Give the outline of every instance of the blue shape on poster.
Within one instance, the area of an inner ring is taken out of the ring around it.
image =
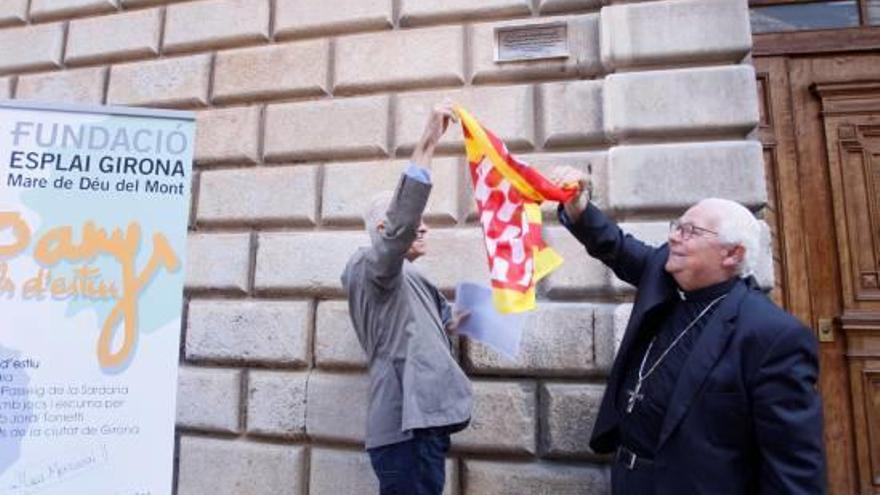
[[[0,410],[0,416],[4,416],[8,419],[13,415],[19,418],[27,418],[33,410],[12,409],[12,403],[21,407],[30,401],[27,392],[27,387],[30,381],[30,377],[24,368],[14,368],[11,363],[20,358],[20,352],[0,346],[0,404],[4,405]],[[23,436],[11,436],[10,421],[4,421],[5,425],[0,425],[0,474],[16,463],[19,458]],[[26,430],[30,423],[28,422],[15,423],[14,428],[18,430]],[[8,393],[12,390],[19,391],[24,390],[24,394]]]

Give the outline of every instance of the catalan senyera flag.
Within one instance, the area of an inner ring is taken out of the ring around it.
[[[535,307],[535,284],[542,278],[562,264],[562,258],[543,241],[540,203],[546,200],[565,202],[577,194],[577,187],[556,187],[530,166],[510,155],[504,143],[482,126],[463,108],[456,106],[455,110],[461,121],[469,167],[489,262],[494,307],[501,313],[513,313],[531,310]]]

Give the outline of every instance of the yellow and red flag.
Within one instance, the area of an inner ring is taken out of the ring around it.
[[[510,155],[504,143],[482,126],[464,108],[456,107],[456,112],[461,120],[470,172],[489,262],[494,307],[501,313],[513,313],[531,310],[535,307],[535,283],[561,265],[563,259],[545,243],[542,237],[542,219],[539,205],[546,200],[565,202],[577,194],[577,187],[556,187],[534,169]]]

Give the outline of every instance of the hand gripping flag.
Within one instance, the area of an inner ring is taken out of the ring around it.
[[[504,143],[482,126],[464,108],[456,107],[456,112],[461,120],[470,172],[488,257],[494,306],[501,313],[513,313],[531,310],[535,307],[535,286],[538,281],[561,265],[563,259],[542,240],[540,203],[546,200],[565,202],[577,194],[577,187],[556,187],[531,167],[510,155]]]

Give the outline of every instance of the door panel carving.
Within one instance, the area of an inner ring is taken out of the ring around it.
[[[880,487],[880,362],[872,362],[872,369],[864,371],[863,376],[863,381],[865,389],[866,401],[866,422],[868,426],[871,467],[871,473],[874,487]]]
[[[842,327],[848,338],[850,369],[854,407],[853,414],[856,430],[864,433],[860,435],[856,442],[861,479],[861,493],[875,494],[880,492],[880,338],[880,312],[851,311],[841,317]]]
[[[880,80],[872,81],[816,84],[813,89],[820,99],[834,216],[834,229],[837,240],[842,296],[841,326],[846,338],[847,358],[849,369],[860,493],[880,494]]]
[[[845,303],[848,307],[859,308],[862,302],[880,301],[880,205],[878,201],[880,189],[880,82],[821,84],[814,88],[822,100],[829,164],[833,191],[839,248],[841,252],[841,265]]]

